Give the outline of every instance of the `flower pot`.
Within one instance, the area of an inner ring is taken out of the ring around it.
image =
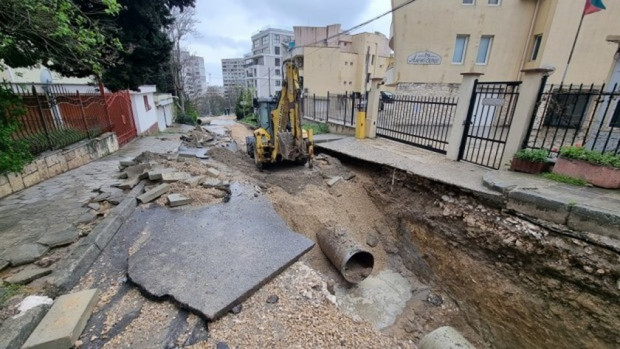
[[[535,162],[528,160],[516,158],[512,158],[510,170],[518,172],[521,172],[533,174],[538,174],[544,172],[548,172],[550,168],[550,164],[546,162]]]
[[[583,179],[595,186],[603,188],[614,189],[620,188],[620,169],[593,164],[585,161],[559,157],[556,162],[553,171],[555,173],[566,175],[571,177]]]

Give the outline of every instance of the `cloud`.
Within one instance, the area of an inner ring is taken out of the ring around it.
[[[389,10],[391,6],[391,0],[314,0],[310,1],[290,0],[222,0],[218,1],[204,0],[198,0],[196,6],[196,19],[200,22],[197,26],[198,37],[187,39],[187,44],[189,51],[204,58],[207,72],[211,74],[211,85],[222,85],[221,59],[228,58],[241,57],[251,49],[251,36],[260,30],[268,26],[292,30],[292,26],[324,26],[330,24],[342,24],[342,28],[346,29]],[[358,31],[379,31],[389,35],[390,15]]]

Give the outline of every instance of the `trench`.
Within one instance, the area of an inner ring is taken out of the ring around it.
[[[276,209],[292,228],[311,237],[318,227],[343,227],[358,234],[358,240],[375,233],[381,243],[373,251],[378,260],[368,286],[362,287],[347,285],[316,247],[304,258],[306,262],[335,281],[335,296],[343,301],[338,304],[345,312],[371,322],[386,334],[418,343],[424,335],[441,326],[453,326],[478,348],[614,348],[620,346],[620,284],[619,254],[613,251],[548,230],[502,210],[469,193],[401,172],[342,157],[343,167],[357,175],[355,181],[325,189],[313,182],[289,192],[281,188],[271,190],[270,195]],[[406,279],[407,294],[390,296],[385,294],[402,292],[395,285]],[[394,286],[386,290],[377,285]],[[388,312],[387,318],[377,312]]]

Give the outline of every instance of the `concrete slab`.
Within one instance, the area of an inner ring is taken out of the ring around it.
[[[68,245],[76,241],[79,237],[79,232],[76,228],[71,228],[66,230],[52,233],[52,232],[48,233],[36,242],[40,244],[48,246],[51,248]]]
[[[160,181],[162,178],[162,174],[165,173],[175,172],[175,169],[170,168],[167,168],[163,169],[158,169],[152,170],[147,173],[148,175],[148,179],[152,181]]]
[[[176,207],[185,205],[190,204],[193,200],[180,194],[170,194],[169,196],[168,194],[168,199],[170,207]]]
[[[326,182],[329,187],[331,187],[335,185],[335,184],[341,180],[342,180],[342,177],[338,176],[337,177],[333,177],[331,178]]]
[[[268,200],[262,197],[254,198],[253,188],[232,183],[233,194],[230,203],[201,208],[182,210],[171,210],[159,207],[135,210],[132,220],[133,224],[150,233],[150,238],[129,258],[128,275],[130,280],[151,296],[159,298],[170,296],[183,307],[189,309],[210,320],[215,319],[227,312],[313,247],[312,241],[290,230],[277,214]]]
[[[30,263],[35,261],[45,254],[49,249],[49,247],[40,244],[34,243],[29,243],[27,244],[19,245],[11,248],[3,253],[2,259],[9,261],[12,266],[17,266]]]
[[[0,271],[4,270],[4,269],[10,265],[9,261],[8,261],[1,259],[0,260]]]
[[[42,268],[32,265],[25,268],[21,271],[6,278],[4,281],[13,284],[25,285],[37,279],[50,274],[52,272],[52,268]]]
[[[125,190],[131,189],[137,185],[141,180],[139,176],[136,176],[129,178],[125,181],[117,186],[119,187],[117,188]]]
[[[0,328],[0,348],[9,349],[20,349],[37,325],[46,314],[50,307],[49,305],[41,305],[27,311],[20,316],[8,319],[3,322]]]
[[[189,173],[181,172],[171,172],[169,173],[162,173],[161,179],[163,183],[168,183],[186,180],[192,177]]]
[[[558,199],[552,195],[549,195],[542,190],[526,189],[513,189],[508,195],[507,208],[534,217],[544,217],[545,220],[560,224],[566,224],[570,210],[570,205],[562,200]]]
[[[87,321],[91,314],[98,300],[99,292],[97,289],[92,289],[61,296],[57,299],[52,307],[30,336],[24,345],[22,349],[63,348],[69,348],[73,347],[75,342],[84,329]]]
[[[207,170],[207,174],[214,177],[219,177],[220,173],[220,171],[214,168],[210,168]]]
[[[167,184],[162,184],[158,186],[137,197],[137,200],[142,203],[147,203],[152,201],[156,199],[165,193],[169,190],[169,185]]]
[[[206,177],[202,176],[195,176],[188,179],[182,181],[183,183],[188,185],[190,188],[194,188],[198,186],[204,179]]]

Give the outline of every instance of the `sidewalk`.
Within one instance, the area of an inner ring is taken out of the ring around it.
[[[606,190],[597,188],[572,186],[551,181],[538,176],[505,171],[492,170],[465,162],[457,162],[446,159],[444,155],[436,153],[382,138],[357,140],[352,137],[340,137],[317,135],[316,148],[328,150],[362,160],[392,167],[438,182],[459,187],[499,206],[531,217],[566,226],[573,230],[586,234],[594,233],[609,238],[620,238],[620,190]]]

